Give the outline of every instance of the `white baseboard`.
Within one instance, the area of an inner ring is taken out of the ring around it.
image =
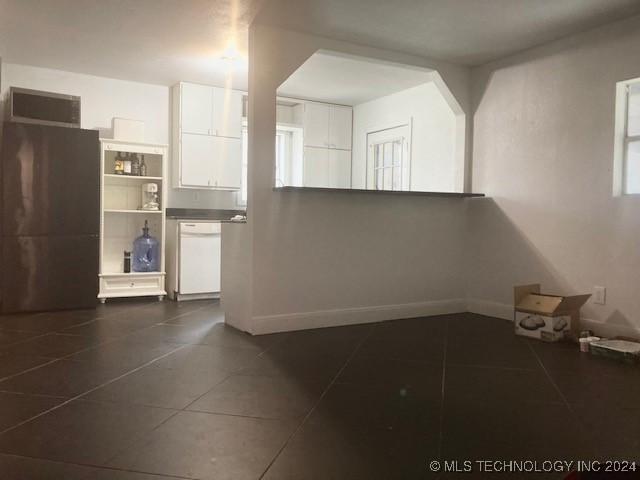
[[[513,321],[513,305],[509,305],[500,303],[478,299],[466,299],[466,311],[472,313],[493,317],[500,318],[506,320]]]
[[[287,331],[340,326],[419,317],[466,312],[466,301],[462,299],[454,299],[393,305],[371,306],[287,314],[266,315],[253,317],[251,333],[257,335]]]

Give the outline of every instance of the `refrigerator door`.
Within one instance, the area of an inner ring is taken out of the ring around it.
[[[95,235],[63,236],[7,237],[3,238],[2,259],[3,313],[84,308],[94,308],[97,302],[98,282],[98,247],[99,237]]]
[[[3,132],[2,159],[2,179],[3,197],[2,216],[4,236],[62,235],[90,235],[99,233],[100,169],[98,131],[15,123],[5,123]]]

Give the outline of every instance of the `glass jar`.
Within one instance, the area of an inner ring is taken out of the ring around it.
[[[148,221],[146,219],[143,229],[143,233],[140,237],[136,238],[133,245],[132,260],[133,272],[157,272],[160,268],[160,254],[159,243],[157,239],[149,235]]]

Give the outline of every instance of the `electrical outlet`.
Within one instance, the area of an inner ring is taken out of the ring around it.
[[[595,286],[593,290],[593,303],[595,304],[604,305],[606,302],[606,288],[601,286]]]

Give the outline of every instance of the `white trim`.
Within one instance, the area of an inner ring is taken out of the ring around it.
[[[392,305],[385,305],[366,307],[358,307],[286,314],[281,314],[258,316],[253,317],[251,333],[257,335],[288,331],[349,325],[419,317],[466,312],[466,301],[462,299],[452,299]]]
[[[509,305],[480,299],[467,299],[467,304],[466,309],[468,312],[482,315],[504,319],[506,320],[513,321],[513,305]]]

